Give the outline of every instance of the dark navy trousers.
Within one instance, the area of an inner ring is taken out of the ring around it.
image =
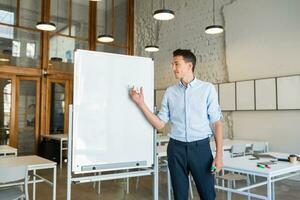
[[[212,165],[213,159],[209,143],[209,139],[200,140],[192,142],[183,142],[175,140],[170,138],[167,151],[168,157],[168,163],[174,195],[175,200],[188,200],[188,196],[189,184],[188,177],[189,173],[191,173],[196,185],[201,200],[215,200],[216,196],[214,186],[214,176],[210,170]]]

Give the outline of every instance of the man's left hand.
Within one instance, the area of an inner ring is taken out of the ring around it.
[[[216,157],[213,162],[212,165],[216,167],[215,173],[216,173],[220,172],[223,166],[223,162],[222,158]]]

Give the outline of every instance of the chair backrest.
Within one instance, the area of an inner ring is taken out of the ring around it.
[[[266,143],[262,142],[256,142],[252,144],[251,150],[253,153],[258,152],[265,152],[266,150]]]
[[[223,160],[225,160],[231,158],[231,152],[229,151],[223,151]]]
[[[246,145],[244,144],[233,144],[231,148],[231,157],[238,156],[244,156],[246,151]]]
[[[22,166],[24,165],[20,166],[0,167],[0,183],[4,183],[13,182],[25,179],[27,179],[28,174],[27,170],[27,166]]]

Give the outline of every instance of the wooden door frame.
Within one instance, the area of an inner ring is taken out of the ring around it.
[[[3,79],[10,79],[11,81],[11,101],[10,118],[10,124],[9,141],[9,145],[13,147],[16,147],[17,145],[17,141],[15,140],[17,135],[15,128],[16,126],[16,77],[15,75],[5,74],[0,74],[0,78]]]
[[[68,104],[71,103],[72,99],[72,80],[68,79],[61,79],[49,77],[46,81],[46,101],[45,116],[46,121],[44,134],[48,135],[50,134],[50,130],[51,108],[51,84],[54,83],[61,83],[65,85],[65,104],[64,123],[64,134],[67,134],[68,132],[68,122],[69,118],[68,113],[69,115],[69,109]]]
[[[34,139],[35,137],[34,151],[35,155],[37,153],[39,141],[40,134],[40,78],[38,77],[32,77],[16,76],[16,85],[15,112],[15,136],[14,140],[15,144],[15,147],[17,147],[18,141],[18,128],[19,130],[18,123],[18,110],[20,91],[20,82],[24,80],[32,81],[36,81],[36,97],[35,124],[35,128]]]

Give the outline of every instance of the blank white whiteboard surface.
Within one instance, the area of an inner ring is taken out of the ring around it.
[[[292,76],[288,77],[285,77],[277,78],[277,83],[278,101],[278,109],[300,109],[300,76]]]
[[[271,79],[267,79],[255,80],[256,106],[256,110],[275,110],[276,108],[276,87],[275,78],[269,78]]]
[[[220,105],[223,112],[224,111],[230,111],[235,110],[235,83],[226,83],[222,84],[219,84]]]
[[[73,122],[72,149],[72,171],[75,173],[80,173],[92,171],[103,171],[144,167],[152,167],[154,154],[153,149],[153,128],[147,121],[142,113],[130,98],[129,93],[129,88],[133,86],[144,86],[145,103],[153,110],[154,90],[154,73],[153,62],[150,58],[146,58],[114,54],[82,50],[75,51],[74,76]]]
[[[237,102],[237,110],[254,110],[255,105],[254,100],[255,102],[254,95],[254,80],[250,80],[252,81],[244,81],[236,82],[236,86]]]

